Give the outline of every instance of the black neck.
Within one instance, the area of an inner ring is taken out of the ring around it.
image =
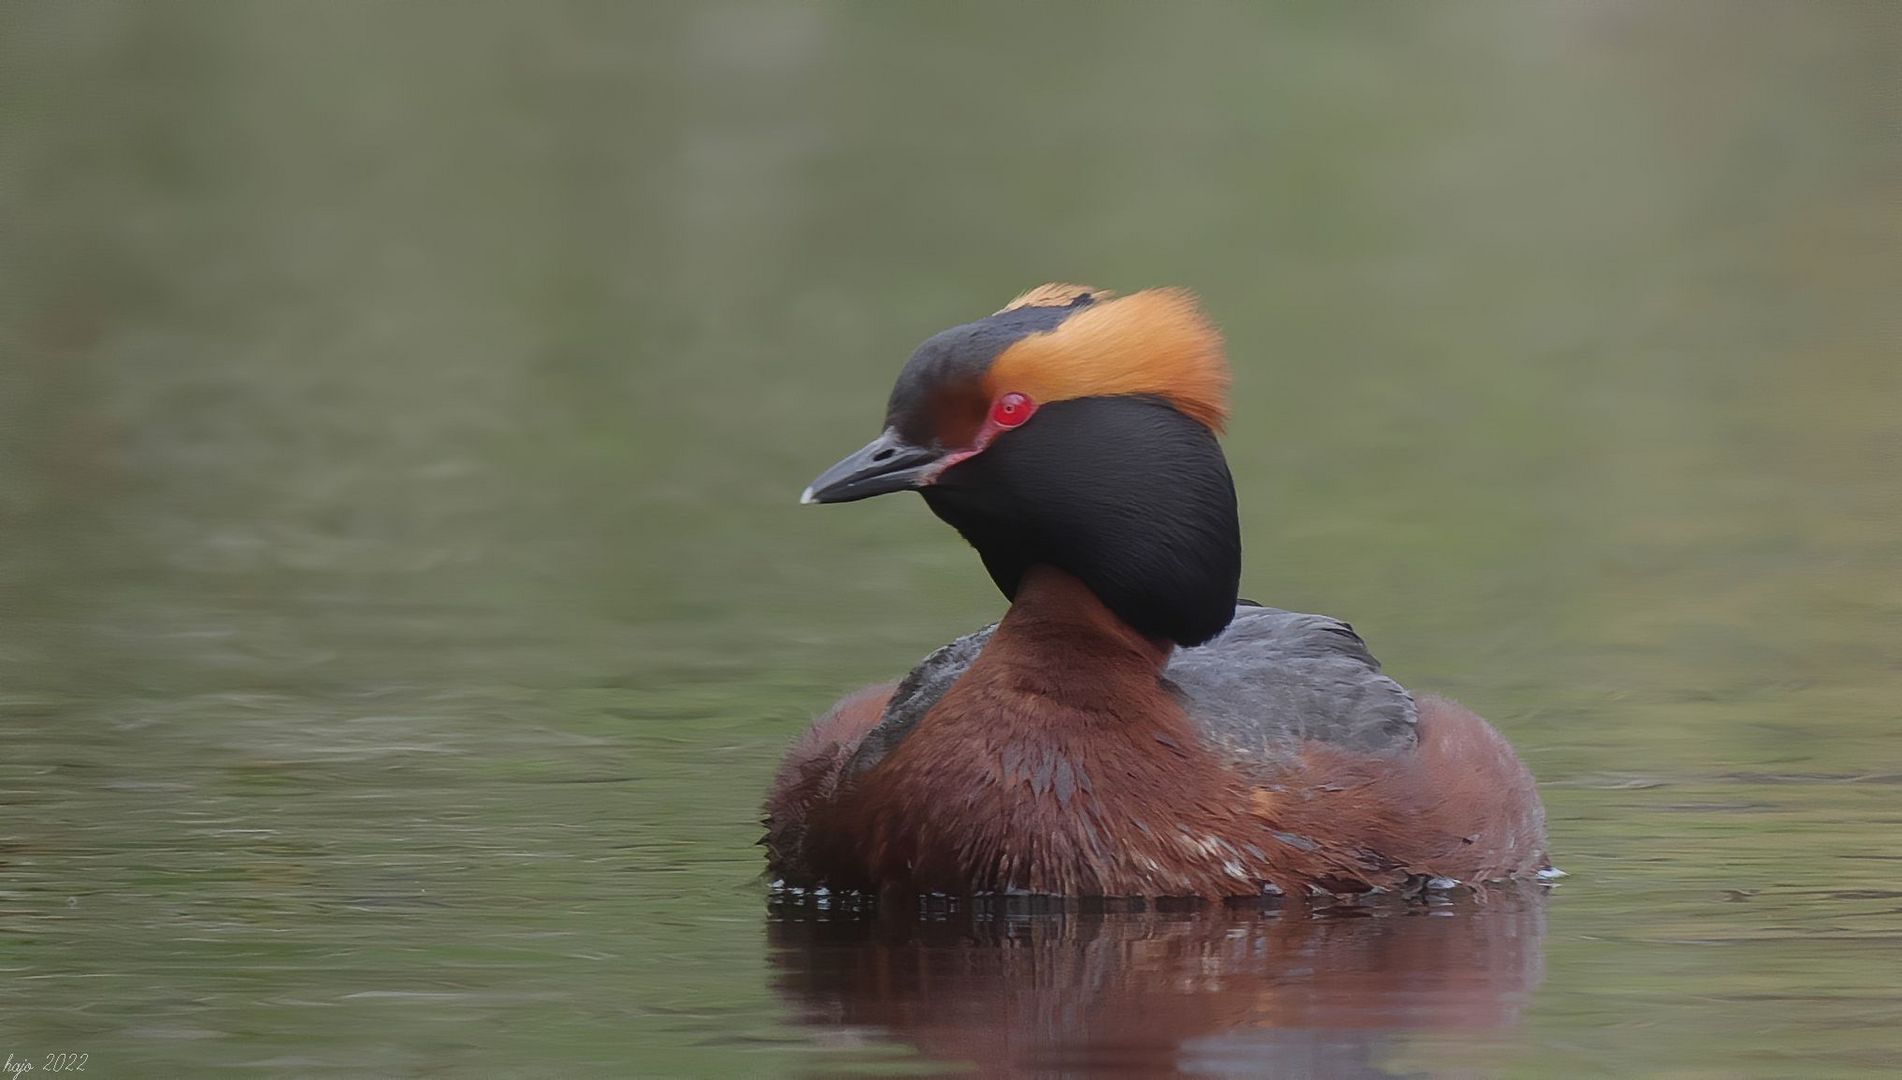
[[[987,450],[949,469],[924,494],[932,510],[971,541],[1000,590],[1013,599],[1026,570],[1043,563],[1078,577],[1109,609],[1138,633],[1188,646],[1200,644],[1221,631],[1232,618],[1239,587],[1240,543],[1234,486],[1214,433],[1157,398],[1132,396],[1077,399],[1047,404],[1023,428],[1002,434]]]

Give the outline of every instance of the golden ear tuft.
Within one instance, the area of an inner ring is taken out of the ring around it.
[[[1114,297],[1114,293],[1084,285],[1060,283],[1046,283],[1021,294],[995,314],[1026,307],[1068,307],[1080,299],[1099,301]]]
[[[1195,296],[1183,288],[1157,288],[1082,307],[1050,331],[1028,335],[1009,346],[995,361],[986,377],[989,397],[1016,390],[1041,403],[1094,396],[1152,395],[1166,399],[1180,411],[1219,433],[1225,425],[1230,377],[1221,333],[1206,316]],[[1072,289],[1072,299],[1086,290],[1076,286],[1045,286],[1025,296],[1057,289]]]

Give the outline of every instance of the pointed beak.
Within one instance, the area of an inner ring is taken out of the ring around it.
[[[890,428],[875,439],[823,472],[801,495],[801,504],[847,502],[887,493],[922,487],[930,482],[943,455],[908,442]]]

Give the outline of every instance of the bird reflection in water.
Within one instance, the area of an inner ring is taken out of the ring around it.
[[[892,1040],[910,1045],[931,1060],[983,1075],[1057,1075],[1111,1071],[1134,1075],[1282,1076],[1344,1078],[1422,1075],[1383,1067],[1403,1035],[1495,1033],[1514,1027],[1543,974],[1544,889],[1330,907],[1206,906],[1133,910],[1016,899],[923,905],[852,911],[808,901],[774,903],[767,929],[778,990],[820,1042]]]

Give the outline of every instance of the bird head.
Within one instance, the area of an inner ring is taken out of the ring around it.
[[[1027,292],[993,315],[940,332],[921,344],[897,376],[879,437],[821,474],[802,496],[802,502],[843,502],[914,489],[976,548],[999,589],[1011,597],[1028,567],[1046,563],[1080,578],[1117,616],[1141,633],[1189,646],[1218,634],[1233,616],[1240,571],[1240,547],[1234,487],[1216,437],[1226,419],[1229,376],[1221,336],[1185,289],[1150,289],[1121,297],[1084,286],[1051,283]]]

